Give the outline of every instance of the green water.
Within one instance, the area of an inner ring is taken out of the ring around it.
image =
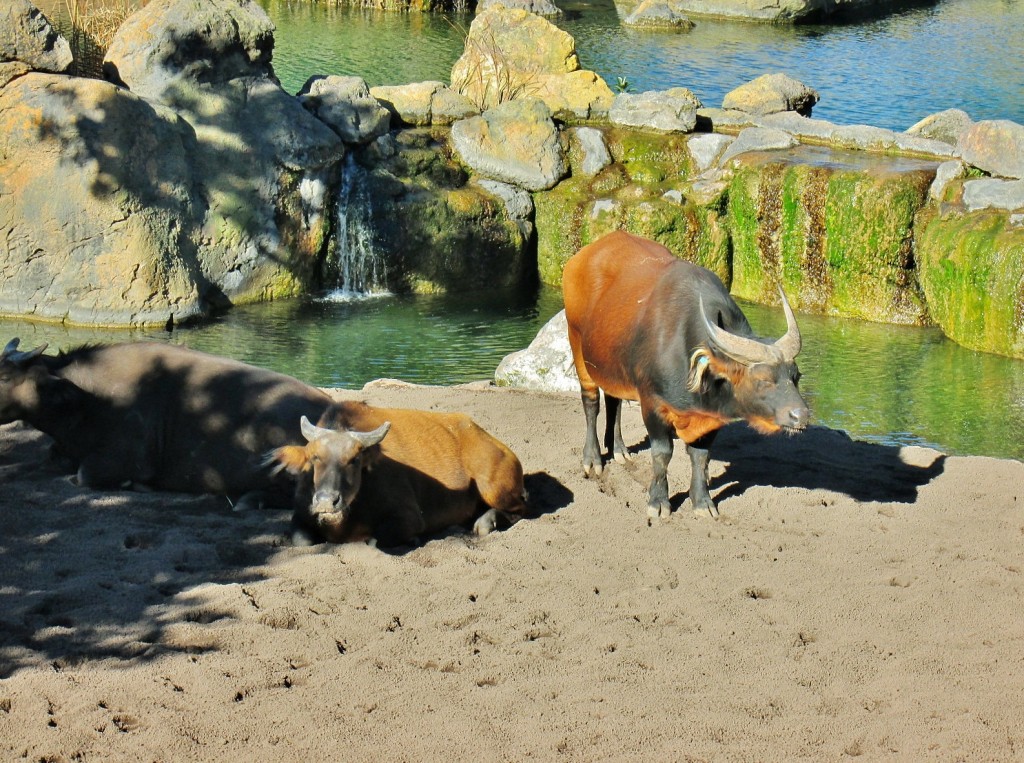
[[[299,300],[238,308],[208,325],[169,332],[78,329],[13,320],[0,320],[0,337],[20,336],[24,349],[47,341],[54,350],[85,342],[153,339],[178,343],[285,372],[317,385],[357,389],[374,378],[395,378],[424,384],[450,384],[491,378],[502,357],[528,345],[542,325],[561,308],[560,293],[547,287],[534,296],[492,295],[464,297],[380,297],[351,303]],[[925,444],[953,453],[1024,459],[1024,362],[967,350],[946,339],[940,331],[813,316],[799,316],[805,344],[799,362],[803,375],[802,388],[811,406],[814,423],[844,430],[855,437],[883,444]],[[742,305],[756,331],[776,337],[786,328],[779,310],[746,304]]]

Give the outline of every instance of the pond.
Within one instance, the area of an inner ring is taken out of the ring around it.
[[[556,24],[573,35],[582,65],[599,73],[614,89],[620,77],[628,81],[632,93],[678,86],[690,88],[707,106],[720,106],[726,92],[767,72],[785,72],[817,90],[822,98],[813,115],[841,124],[861,124],[903,130],[929,114],[949,108],[962,108],[975,119],[1009,119],[1024,123],[1024,94],[1020,64],[1024,53],[1024,0],[942,0],[938,3],[908,7],[875,20],[844,24],[785,26],[702,20],[688,33],[631,30],[623,26],[611,0],[557,0],[565,14]],[[448,82],[452,65],[462,52],[471,16],[385,12],[295,0],[261,0],[277,27],[274,67],[286,90],[297,92],[309,76],[320,74],[359,75],[371,86],[433,80]]]
[[[375,378],[396,378],[424,384],[451,384],[493,378],[494,370],[504,355],[527,346],[546,321],[562,307],[559,291],[543,287],[534,295],[493,294],[455,297],[426,296],[382,297],[346,302],[306,299],[239,307],[207,325],[168,332],[82,329],[14,320],[0,320],[0,337],[20,336],[23,349],[47,342],[55,349],[92,341],[152,340],[179,343],[285,372],[317,385],[356,389]],[[813,423],[845,430],[854,437],[882,444],[925,444],[953,453],[1024,459],[1024,362],[967,350],[946,339],[940,331],[824,317],[800,315],[804,348],[798,360],[803,376],[801,386],[811,406]],[[786,327],[780,310],[744,303],[743,307],[756,331],[766,336],[780,336]]]

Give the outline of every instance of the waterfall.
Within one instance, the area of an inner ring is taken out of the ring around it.
[[[352,153],[347,153],[344,162],[342,183],[335,210],[335,239],[337,256],[338,280],[336,287],[328,293],[327,298],[334,301],[350,301],[387,294],[385,262],[373,243],[372,206],[365,170],[356,162]]]

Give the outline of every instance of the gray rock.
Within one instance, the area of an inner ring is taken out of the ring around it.
[[[562,11],[550,0],[481,0],[477,3],[476,10],[477,15],[496,6],[501,6],[507,9],[520,9],[543,17],[557,17],[562,15]]]
[[[531,220],[534,213],[534,205],[531,195],[522,189],[509,184],[487,179],[479,179],[478,183],[485,191],[502,200],[510,219],[517,220]]]
[[[722,154],[733,141],[734,137],[716,133],[705,133],[690,137],[687,143],[689,151],[694,163],[694,170],[699,174],[716,165]]]
[[[495,372],[495,383],[499,386],[515,387],[532,391],[555,392],[579,392],[579,383],[573,362],[567,334],[567,322],[564,309],[548,321],[527,348],[507,355],[501,362]]]
[[[812,108],[820,100],[817,92],[791,77],[781,73],[763,75],[729,92],[723,99],[722,108],[726,110],[737,110],[759,115],[789,111],[794,111],[805,116],[810,115]]]
[[[728,165],[729,161],[740,154],[752,151],[785,150],[798,145],[798,141],[789,133],[771,128],[753,127],[742,130],[737,137],[725,151],[722,155],[719,164],[724,167]]]
[[[966,172],[966,168],[962,161],[956,160],[941,163],[936,170],[936,176],[929,189],[929,198],[935,201],[941,201],[949,184],[953,181],[964,177]]]
[[[966,181],[963,190],[963,203],[968,211],[976,211],[986,209],[992,209],[1008,211],[1019,211],[1024,210],[1024,180],[1007,180],[995,178],[980,178]]]
[[[692,29],[694,25],[692,21],[681,8],[681,3],[676,0],[643,0],[623,21],[624,25],[638,28],[688,30]]]
[[[906,133],[946,143],[952,146],[956,146],[961,134],[974,124],[967,113],[959,109],[948,109],[926,117],[907,129]]]
[[[840,126],[827,121],[803,116],[795,112],[780,112],[752,118],[756,125],[783,130],[804,141],[829,144],[833,147],[880,152],[897,152],[910,153],[939,158],[952,158],[958,155],[956,149],[948,144],[921,136],[864,125]]]
[[[609,120],[614,124],[625,127],[631,127],[665,133],[676,132],[691,133],[696,125],[697,109],[701,108],[700,100],[687,88],[673,88],[665,91],[647,91],[639,94],[621,93],[616,95],[609,112]]]
[[[28,0],[4,0],[0,13],[0,62],[19,61],[35,70],[57,73],[66,72],[74,61],[68,41],[57,32],[44,14]]]
[[[584,175],[594,176],[613,162],[605,140],[603,132],[595,128],[587,127],[574,128],[573,133],[578,141],[583,159],[580,169]]]
[[[365,81],[358,76],[315,76],[306,81],[297,96],[301,105],[330,127],[345,143],[358,145],[370,143],[390,130],[390,111],[371,95]]]
[[[958,144],[958,148],[964,161],[992,175],[1016,179],[1024,178],[1024,126],[1008,120],[985,120],[974,124],[961,134]]]
[[[479,116],[461,120],[453,124],[451,130],[452,144],[462,161],[473,170],[484,177],[516,185],[531,191],[545,190],[554,186],[568,172],[568,163],[560,142],[558,132],[547,106],[538,99],[522,99],[508,102],[487,110]]]
[[[391,112],[392,124],[399,123],[412,126],[441,125],[449,125],[458,120],[479,114],[479,109],[466,97],[452,90],[440,81],[426,81],[405,85],[372,87],[369,93]]]

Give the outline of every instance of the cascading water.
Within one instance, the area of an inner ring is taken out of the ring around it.
[[[366,171],[356,162],[352,153],[348,153],[345,158],[342,183],[335,210],[335,233],[339,275],[336,288],[327,294],[327,299],[334,301],[350,301],[387,295],[385,263],[374,245],[372,226],[372,202],[365,179]]]

